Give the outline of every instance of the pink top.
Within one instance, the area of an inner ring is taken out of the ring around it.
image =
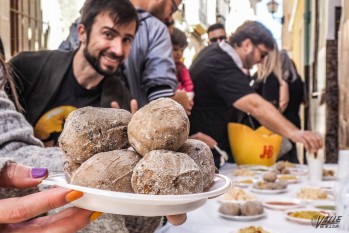
[[[179,90],[183,90],[183,89],[187,92],[193,92],[194,85],[193,84],[188,70],[182,62],[176,62],[176,74],[178,82],[178,88]]]

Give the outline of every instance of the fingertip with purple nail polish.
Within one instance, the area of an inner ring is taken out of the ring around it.
[[[48,171],[47,168],[32,168],[31,173],[32,177],[35,178],[43,178],[48,175]]]

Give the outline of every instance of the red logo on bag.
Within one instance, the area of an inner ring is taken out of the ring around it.
[[[267,158],[268,159],[272,157],[273,153],[273,146],[271,145],[267,146],[269,145],[265,145],[264,148],[263,152],[260,156],[261,159]]]

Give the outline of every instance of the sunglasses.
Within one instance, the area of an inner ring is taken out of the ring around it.
[[[212,43],[222,41],[227,39],[227,37],[225,36],[221,36],[219,37],[214,37],[209,39],[210,42]]]
[[[258,49],[261,55],[261,59],[263,60],[268,54],[270,52],[263,51],[257,46],[253,46]]]

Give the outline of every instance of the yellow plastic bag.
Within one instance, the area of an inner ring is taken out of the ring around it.
[[[230,146],[236,163],[239,165],[247,164],[254,165],[259,165],[270,166],[274,164],[277,158],[280,148],[282,140],[281,136],[270,131],[262,126],[255,130],[245,125],[237,123],[228,123],[228,133]]]

